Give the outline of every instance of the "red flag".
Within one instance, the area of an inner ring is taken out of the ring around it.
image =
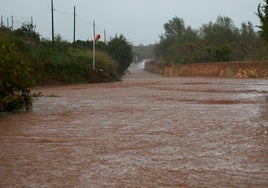
[[[94,43],[97,44],[99,39],[101,38],[100,34],[98,34],[95,36]]]

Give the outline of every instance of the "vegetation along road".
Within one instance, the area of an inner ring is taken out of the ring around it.
[[[267,144],[268,136],[268,80],[256,79],[194,78],[167,78],[145,72],[136,65],[129,67],[130,74],[125,75],[122,82],[65,86],[50,86],[35,88],[36,92],[42,92],[42,96],[34,103],[32,112],[19,113],[0,117],[0,187],[163,187],[167,186],[176,187],[268,187],[268,148]]]

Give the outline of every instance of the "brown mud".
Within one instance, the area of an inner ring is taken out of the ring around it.
[[[132,74],[127,74],[121,82],[116,83],[62,86],[54,86],[35,88],[35,91],[44,94],[34,104],[32,112],[0,116],[0,187],[268,187],[268,81],[255,79],[197,78],[167,78],[145,72],[134,65],[129,69]]]

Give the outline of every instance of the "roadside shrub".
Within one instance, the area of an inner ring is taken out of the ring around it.
[[[47,84],[54,83],[60,84],[83,83],[95,83],[117,81],[120,79],[117,71],[118,69],[118,65],[106,52],[96,51],[96,70],[92,70],[92,64],[93,60],[92,52],[85,49],[78,49],[70,47],[64,52],[59,52],[58,50],[50,49],[52,50],[47,50],[46,57],[42,58],[43,59],[37,58],[41,55],[39,50],[34,50],[31,52],[31,56],[33,63],[34,70],[36,71],[36,78],[39,84]]]
[[[33,96],[30,95],[30,88],[34,86],[33,75],[33,70],[22,61],[19,57],[14,48],[15,44],[6,37],[1,36],[0,41],[0,112],[17,110],[24,109],[28,111],[32,109]]]
[[[130,65],[133,59],[133,57],[132,48],[130,43],[122,34],[118,36],[117,35],[112,39],[108,42],[108,52],[110,56],[112,56],[113,59],[117,61],[118,65],[118,72],[120,75],[124,75],[125,72]]]
[[[108,55],[104,52],[99,51],[97,52],[96,53],[96,69],[98,73],[99,74],[97,74],[100,81],[104,82],[119,81],[120,79],[120,77],[118,73],[118,69],[119,65],[112,57]],[[90,56],[92,57],[91,53]],[[92,64],[89,65],[92,66]],[[91,75],[88,76],[91,77]],[[90,78],[89,79],[90,81]]]
[[[82,50],[71,48],[70,48],[67,54],[69,55],[69,56],[72,60],[72,64],[73,70],[77,70],[75,71],[80,73],[78,74],[84,77],[83,78],[86,82],[93,83],[107,82],[116,81],[120,80],[120,77],[117,71],[118,69],[118,63],[110,56],[106,53],[101,51],[96,51],[96,60],[95,65],[96,67],[94,71],[93,68],[93,55],[92,51]]]

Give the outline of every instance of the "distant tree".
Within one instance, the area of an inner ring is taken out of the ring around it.
[[[261,42],[258,34],[254,31],[254,27],[252,23],[250,22],[243,22],[241,25],[240,31],[240,35],[239,40],[236,44],[236,54],[239,56],[252,53],[257,47],[260,43]]]
[[[36,32],[34,30],[34,26],[31,24],[23,24],[20,29],[19,27],[18,29],[17,29],[13,32],[15,36],[23,38],[25,40],[33,42],[39,42],[40,40],[40,35]]]
[[[239,29],[236,28],[231,18],[222,16],[218,16],[215,23],[211,22],[210,22],[207,24],[202,25],[201,29],[200,30],[201,36],[203,40],[204,43],[212,45],[221,45],[225,43],[229,43],[234,42],[238,37],[236,36],[239,36]]]
[[[230,46],[226,44],[222,44],[222,45],[216,47],[210,48],[208,48],[206,49],[209,55],[211,56],[213,62],[214,61],[230,61],[231,59],[231,54],[232,50]]]
[[[58,51],[59,52],[67,52],[68,49],[71,45],[68,41],[63,39],[60,35],[61,34],[59,34],[55,36],[54,43],[54,49]]]
[[[118,73],[122,76],[130,65],[133,59],[132,46],[122,34],[118,36],[117,35],[112,39],[108,43],[108,52],[114,60],[118,62],[119,66],[118,67]]]
[[[184,34],[186,30],[185,27],[184,20],[181,18],[175,17],[173,18],[163,25],[164,27],[165,33],[160,36],[160,40],[159,44],[155,47],[155,53],[157,57],[163,58],[168,61],[174,61],[174,53],[177,54],[178,46],[177,44],[179,44],[179,40]]]
[[[254,30],[253,24],[250,22],[246,22],[248,23],[243,22],[241,25],[241,29],[240,30],[241,36],[246,38],[249,37],[256,37],[256,34]]]
[[[176,17],[168,21],[164,26],[165,33],[160,36],[160,40],[155,49],[155,53],[157,57],[165,62],[171,62],[175,64],[183,64],[204,62],[221,61],[246,60],[257,60],[263,58],[265,53],[263,46],[258,34],[254,30],[253,24],[249,22],[243,23],[242,22],[241,29],[237,28],[231,18],[224,16],[218,16],[215,22],[211,22],[204,24],[198,29],[193,29],[189,26],[185,27],[183,19]]]
[[[260,35],[268,44],[268,0],[264,0],[265,4],[264,5],[260,4],[258,5],[258,9],[256,10],[258,10],[257,14],[260,20],[260,24],[259,28],[261,29],[260,34]]]
[[[93,48],[93,40],[89,41],[88,39],[87,41],[77,40],[73,46],[76,48],[81,49],[88,49],[92,50]],[[100,50],[106,52],[107,50],[107,44],[105,42],[99,41],[96,46],[96,50]]]
[[[184,21],[182,18],[175,17],[173,18],[166,23],[164,25],[165,33],[162,37],[167,39],[168,38],[173,38],[173,39],[184,34],[185,30],[185,26]]]

